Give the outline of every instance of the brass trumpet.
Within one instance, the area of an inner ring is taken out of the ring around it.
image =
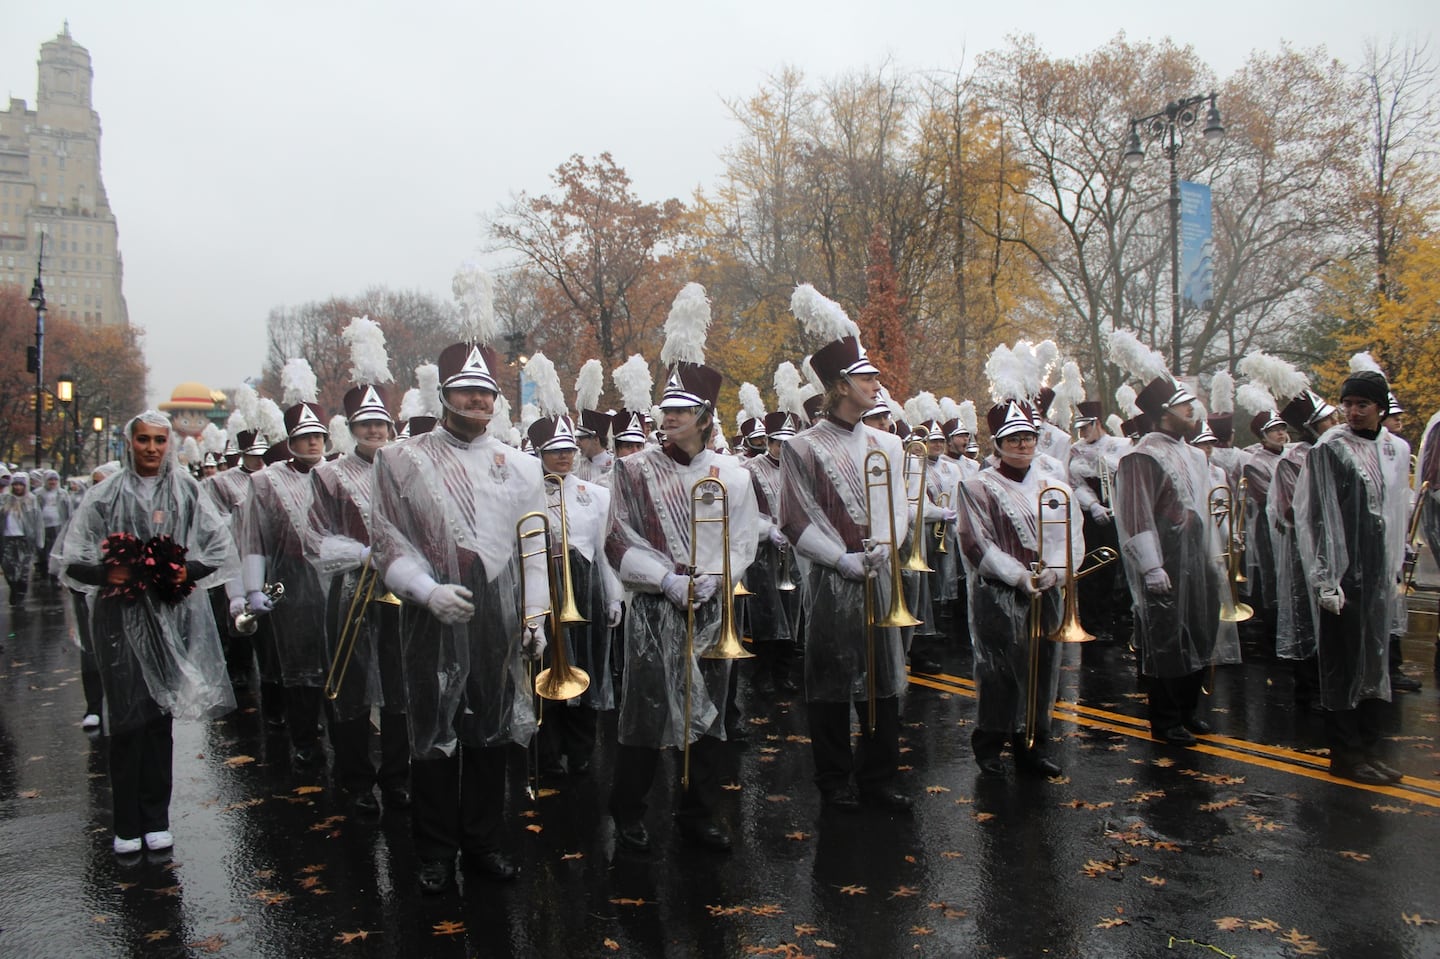
[[[1255,611],[1249,605],[1238,600],[1237,583],[1245,580],[1239,573],[1239,560],[1240,552],[1237,546],[1237,536],[1225,527],[1234,514],[1236,507],[1236,500],[1228,485],[1218,485],[1209,490],[1210,513],[1226,546],[1218,557],[1226,563],[1225,573],[1228,589],[1222,590],[1220,621],[1238,623],[1247,621],[1253,617]],[[1243,503],[1241,508],[1243,524]]]
[[[234,632],[238,635],[247,636],[252,635],[258,630],[258,618],[265,613],[258,613],[251,610],[247,604],[246,609],[235,617],[233,625]],[[262,591],[271,598],[272,604],[276,604],[284,598],[285,590],[283,583],[272,583],[263,585]]]
[[[1423,504],[1430,487],[1429,480],[1422,483],[1416,495],[1416,500],[1409,519],[1406,542],[1407,548],[1403,569],[1401,592],[1403,596],[1413,592],[1420,541],[1419,530]]]
[[[373,565],[371,557],[367,556],[361,567],[347,612],[337,637],[332,662],[323,689],[325,697],[332,701],[337,700],[362,630],[366,613],[371,603],[378,602],[398,606],[402,603],[393,593],[388,591],[379,597],[374,597],[375,585],[379,577],[379,570]]]
[[[543,699],[558,700],[574,699],[588,689],[590,677],[584,670],[570,664],[565,629],[568,622],[564,617],[564,598],[559,595],[560,590],[551,555],[551,525],[547,511],[534,511],[523,515],[516,522],[516,536],[520,565],[520,595],[522,603],[527,594],[525,560],[536,555],[545,555],[549,607],[539,614],[539,618],[549,618],[552,623],[551,666],[539,672],[534,679],[534,692]],[[527,550],[526,540],[541,539],[539,544]],[[573,592],[567,585],[569,604],[573,608]],[[522,631],[526,628],[522,618]]]
[[[719,575],[721,579],[716,595],[720,603],[720,620],[717,641],[699,657],[714,660],[733,660],[754,658],[754,654],[744,648],[737,630],[734,608],[735,590],[731,571],[728,492],[723,482],[713,477],[705,477],[696,481],[690,488],[690,560],[688,570],[690,581],[688,601],[685,646],[685,679],[683,712],[685,724],[683,731],[682,787],[688,789],[690,762],[690,721],[692,709],[696,627],[695,618],[695,581],[698,576]],[[700,570],[698,541],[700,527],[708,524],[720,524],[722,558],[720,570]],[[719,506],[719,516],[701,516],[699,507],[712,507]]]
[[[904,446],[903,477],[907,500],[916,509],[910,539],[911,547],[903,566],[904,571],[929,574],[935,571],[927,563],[925,545],[923,511],[927,491],[928,447],[925,441],[915,439]],[[909,483],[912,476],[910,465],[912,458],[918,462],[918,488],[913,500],[909,495]]]
[[[884,617],[880,619],[875,600],[874,571],[867,571],[864,592],[864,616],[866,627],[866,643],[867,705],[868,728],[873,731],[876,720],[875,630],[881,628],[904,628],[919,625],[922,621],[913,616],[905,603],[901,567],[897,553],[898,546],[894,522],[894,492],[891,483],[891,464],[883,450],[876,449],[868,452],[864,461],[867,527],[871,535],[864,540],[865,549],[878,544],[886,545],[890,552],[891,597],[889,607]],[[889,535],[887,541],[875,538],[874,508],[871,493],[875,488],[884,488],[886,495],[886,516]]]
[[[946,533],[944,521],[935,522],[935,535],[937,542],[935,550],[937,554],[947,554]],[[937,505],[944,510],[950,508],[951,498],[950,493],[941,493],[938,498]]]
[[[777,591],[788,592],[796,590],[798,586],[795,582],[791,547],[786,546],[779,549],[780,556],[778,569],[775,575],[775,587]]]

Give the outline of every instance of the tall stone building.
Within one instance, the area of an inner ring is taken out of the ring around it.
[[[23,99],[11,98],[8,109],[0,113],[0,283],[20,285],[28,293],[36,268],[41,234],[45,235],[44,280],[49,314],[91,324],[129,324],[123,291],[123,262],[119,252],[117,221],[109,205],[100,170],[101,122],[90,101],[93,76],[90,53],[71,38],[67,24],[60,35],[40,47],[36,109],[30,110]]]

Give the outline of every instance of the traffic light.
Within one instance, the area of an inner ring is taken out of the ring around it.
[[[54,406],[54,396],[48,392],[43,394],[44,400],[44,410],[48,412],[52,411]]]
[[[31,412],[34,412],[36,407],[36,395],[32,392],[28,397],[28,405]]]

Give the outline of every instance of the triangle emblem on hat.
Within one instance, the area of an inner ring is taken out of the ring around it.
[[[677,372],[672,372],[666,383],[666,390],[683,390],[684,386]]]
[[[361,407],[382,407],[384,406],[374,388],[373,385],[367,385],[364,395],[360,404]]]
[[[461,370],[461,374],[470,373],[478,373],[490,378],[491,373],[478,346],[473,346]]]
[[[561,415],[556,418],[556,426],[553,438],[555,440],[565,440],[574,441],[574,434],[570,417]]]
[[[311,407],[307,404],[302,404],[296,425],[296,429],[308,425],[323,426]]]

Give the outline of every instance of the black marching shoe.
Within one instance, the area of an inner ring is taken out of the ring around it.
[[[347,797],[350,808],[357,814],[363,817],[371,817],[378,816],[380,812],[380,805],[371,789],[351,791]]]
[[[1193,734],[1198,735],[1206,735],[1213,733],[1213,726],[1207,720],[1197,717],[1192,717],[1184,722],[1184,728]]]
[[[681,819],[680,824],[681,836],[686,843],[715,852],[730,852],[732,848],[731,838],[726,830],[711,819],[697,820]]]
[[[1050,778],[1060,777],[1062,773],[1061,767],[1051,759],[1043,756],[1026,758],[1022,760],[1017,760],[1017,769],[1019,773],[1026,776]]]
[[[409,809],[413,804],[412,796],[408,787],[403,785],[393,785],[382,788],[382,795],[384,804],[387,809]]]
[[[1195,745],[1197,741],[1194,735],[1183,725],[1176,725],[1165,729],[1152,731],[1152,735],[1158,740],[1169,744],[1186,747]]]
[[[300,768],[311,768],[321,765],[324,760],[324,753],[322,748],[318,744],[310,746],[297,747],[292,750],[293,765]]]
[[[615,823],[616,840],[619,845],[636,852],[649,852],[651,848],[651,841],[643,821],[639,819],[627,820],[616,818]]]
[[[1006,773],[1004,764],[998,755],[981,759],[976,759],[982,776],[989,778],[1003,779]]]
[[[1387,782],[1394,783],[1400,782],[1403,778],[1403,773],[1379,759],[1374,757],[1367,757],[1366,763],[1382,776],[1386,778]]]
[[[1390,683],[1392,691],[1401,692],[1419,692],[1422,688],[1422,683],[1418,680],[1400,672],[1392,672],[1390,675]]]
[[[454,887],[455,867],[453,860],[427,860],[421,862],[416,874],[417,882],[422,892],[433,895],[444,893]]]
[[[466,873],[498,881],[511,881],[518,875],[518,868],[509,857],[497,850],[481,853],[463,853],[463,863]]]
[[[836,789],[822,791],[822,804],[824,808],[845,812],[854,812],[860,810],[860,800],[854,788],[847,785]]]
[[[1329,770],[1332,775],[1340,778],[1371,785],[1385,785],[1395,782],[1368,762],[1363,760],[1353,763],[1332,759]]]
[[[910,672],[914,673],[929,674],[939,674],[943,672],[943,666],[939,661],[929,657],[916,655],[911,657],[910,664]]]
[[[860,797],[863,804],[868,807],[898,814],[909,814],[912,810],[913,802],[910,797],[887,788],[861,791]]]

